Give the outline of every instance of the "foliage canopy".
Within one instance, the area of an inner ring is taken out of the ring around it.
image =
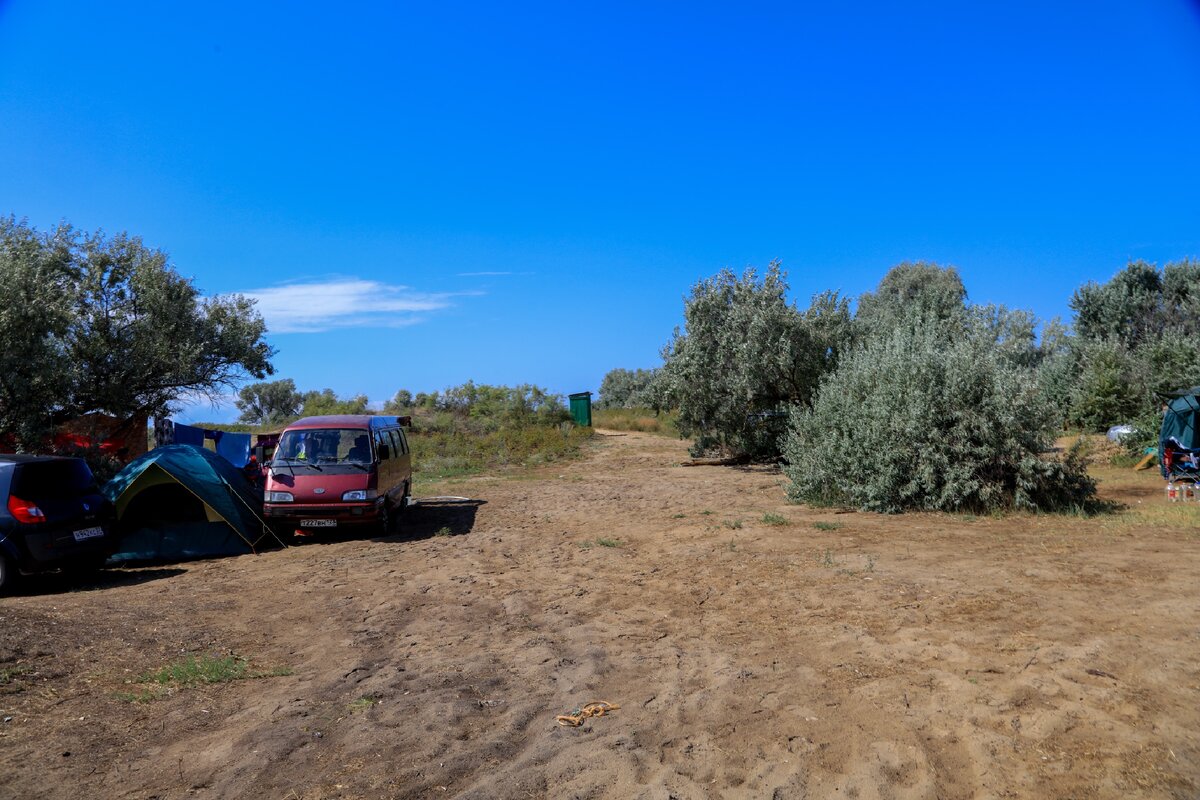
[[[849,338],[850,320],[848,302],[833,292],[815,297],[810,308],[802,312],[786,300],[787,282],[779,262],[773,262],[762,276],[748,268],[740,278],[728,269],[696,284],[684,304],[685,331],[677,331],[663,352],[664,363],[659,380],[666,404],[679,409],[678,425],[681,435],[695,437],[694,454],[715,451],[769,459],[778,455],[778,439],[788,405],[810,403],[821,376],[834,366]]]
[[[1039,389],[1032,372],[1003,358],[988,330],[976,322],[965,334],[942,319],[917,318],[895,328],[889,336],[875,338],[847,357],[823,383],[813,408],[794,407],[785,447],[786,473],[793,482],[788,493],[793,499],[819,505],[843,505],[888,512],[916,509],[949,511],[1006,508],[1057,510],[1085,506],[1095,492],[1082,463],[1071,457],[1061,460],[1044,456],[1052,446],[1060,415]]]
[[[6,345],[0,353],[0,428],[13,435],[19,448],[36,449],[55,425],[87,413],[102,412],[126,419],[163,412],[184,395],[213,394],[248,376],[261,378],[270,373],[273,352],[264,340],[265,326],[252,301],[239,295],[206,298],[171,266],[165,252],[146,247],[139,238],[126,235],[83,234],[64,224],[45,235],[11,217],[0,219],[0,336]]]

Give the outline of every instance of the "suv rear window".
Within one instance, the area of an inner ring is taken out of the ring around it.
[[[77,459],[66,459],[59,461],[31,462],[18,465],[10,493],[26,500],[35,501],[44,498],[76,494],[97,492],[93,475],[85,462]]]

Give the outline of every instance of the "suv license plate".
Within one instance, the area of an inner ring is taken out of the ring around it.
[[[300,522],[300,527],[337,527],[337,521],[332,519],[302,519]]]
[[[74,531],[73,533],[75,541],[83,541],[89,539],[104,536],[104,529],[100,527],[92,527]]]

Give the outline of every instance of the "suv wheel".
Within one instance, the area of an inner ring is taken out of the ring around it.
[[[13,587],[17,581],[19,573],[13,560],[4,552],[0,550],[0,594],[8,593]]]

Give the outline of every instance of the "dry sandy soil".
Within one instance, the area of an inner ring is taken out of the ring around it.
[[[85,587],[47,577],[0,604],[0,795],[15,798],[159,797],[778,798],[1195,797],[1200,791],[1200,568],[1195,507],[1166,507],[1156,475],[1112,471],[1103,491],[1129,508],[1106,518],[840,514],[787,505],[777,471],[680,465],[683,443],[633,432],[599,436],[584,459],[530,473],[459,481],[436,490],[478,498],[483,504],[431,504],[412,513],[406,536],[316,543],[255,556],[108,573]],[[189,655],[242,655],[263,677],[155,694],[139,677]],[[575,729],[556,726],[555,716],[591,700],[614,701],[621,709]]]

